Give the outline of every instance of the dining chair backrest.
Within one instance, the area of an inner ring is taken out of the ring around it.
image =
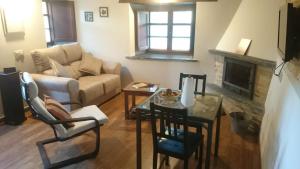
[[[150,103],[151,119],[152,131],[154,147],[155,148],[157,149],[158,143],[159,140],[163,139],[167,139],[175,141],[180,142],[184,145],[184,152],[188,154],[188,135],[187,114],[187,109],[180,109],[170,108],[158,105],[154,103]]]
[[[182,90],[183,84],[183,79],[189,77],[191,77],[195,79],[196,80],[195,85],[195,94],[200,94],[204,96],[205,95],[206,83],[206,79],[207,75],[205,74],[203,75],[189,74],[180,73],[179,88],[179,90]],[[202,88],[201,92],[198,92],[198,86],[199,80],[202,80]]]

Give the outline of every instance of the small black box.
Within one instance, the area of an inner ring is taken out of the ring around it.
[[[4,73],[9,74],[7,73],[12,73],[16,72],[16,67],[7,67],[9,68],[5,68],[3,69]]]

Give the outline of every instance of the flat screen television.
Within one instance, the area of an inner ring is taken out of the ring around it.
[[[300,21],[297,21],[296,8],[293,7],[293,4],[289,3],[287,3],[287,4],[281,7],[279,13],[278,37],[278,48],[282,58],[284,62],[288,62],[289,61],[294,57],[297,52],[297,41],[296,22]]]

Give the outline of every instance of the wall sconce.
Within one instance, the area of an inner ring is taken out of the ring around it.
[[[21,49],[17,50],[16,49],[13,53],[15,57],[16,62],[24,62],[24,56],[25,58],[24,53],[25,52]]]

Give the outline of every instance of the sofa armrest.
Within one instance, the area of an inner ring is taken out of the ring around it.
[[[50,96],[56,100],[62,102],[79,102],[79,83],[76,79],[52,76],[51,76],[39,74],[32,74],[32,76],[34,80],[37,84],[39,88],[39,95],[42,96],[45,94]],[[68,109],[73,110],[76,106],[71,105],[73,106],[68,107]]]
[[[115,74],[120,75],[121,73],[121,64],[117,62],[105,61],[103,61],[103,69],[104,73],[111,74]]]

